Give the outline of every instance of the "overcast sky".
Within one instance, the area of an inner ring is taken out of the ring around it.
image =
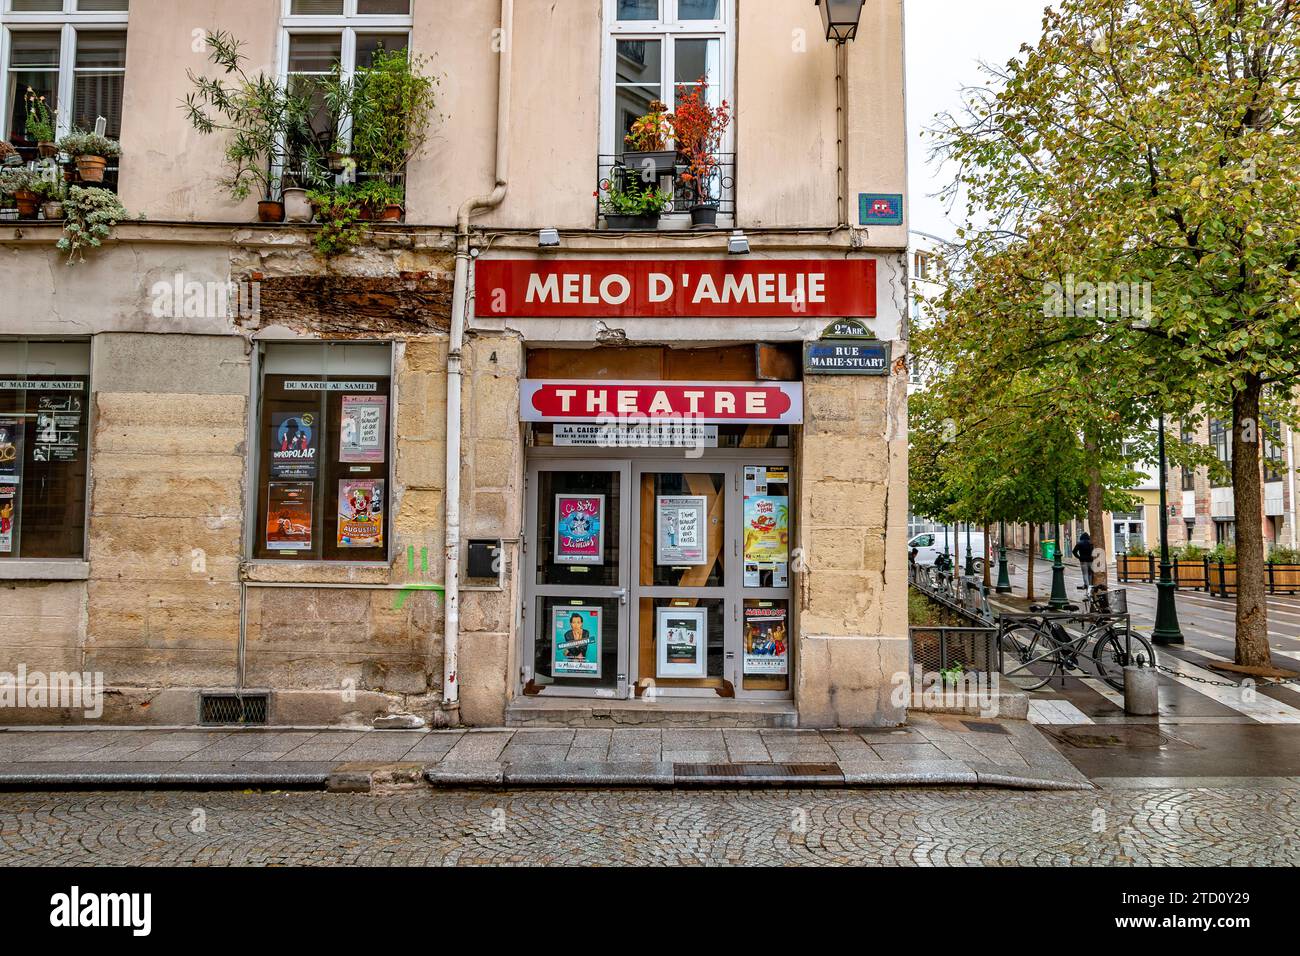
[[[928,145],[919,135],[936,114],[960,106],[959,87],[983,82],[977,64],[981,60],[1001,65],[1015,56],[1022,42],[1035,42],[1040,35],[1041,13],[1049,0],[905,0],[911,229],[954,239],[960,207],[951,218],[934,194],[951,178],[950,170],[941,171],[928,163]]]

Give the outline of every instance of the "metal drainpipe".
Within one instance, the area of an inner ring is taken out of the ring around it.
[[[447,375],[445,570],[443,709],[452,723],[459,723],[459,680],[458,676],[461,454],[462,356],[470,264],[470,219],[476,213],[496,208],[506,197],[508,178],[508,156],[513,44],[513,18],[514,0],[501,0],[500,20],[501,44],[499,64],[495,188],[490,194],[466,200],[460,207],[457,220],[456,253]]]
[[[843,42],[838,42],[835,49],[836,65],[837,113],[838,209],[839,227],[844,228],[849,225],[848,208],[848,168],[847,125],[847,45]]]
[[[1290,531],[1289,536],[1290,548],[1295,549],[1299,538],[1297,528],[1297,523],[1300,518],[1300,503],[1296,499],[1297,483],[1295,453],[1296,433],[1294,429],[1288,428],[1287,454],[1290,491],[1290,502],[1291,510],[1289,523]]]

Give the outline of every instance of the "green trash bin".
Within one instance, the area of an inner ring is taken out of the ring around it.
[[[1053,540],[1045,540],[1041,542],[1042,547],[1041,552],[1044,560],[1054,562],[1056,551],[1056,542]]]

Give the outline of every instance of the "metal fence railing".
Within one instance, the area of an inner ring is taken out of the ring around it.
[[[696,186],[683,178],[686,167],[679,163],[671,174],[666,173],[658,178],[659,188],[672,191],[671,205],[664,211],[663,216],[688,214],[700,194],[705,200],[718,203],[717,217],[734,221],[736,210],[736,153],[719,153],[702,188],[697,192]],[[598,221],[602,221],[607,217],[600,204],[601,195],[613,188],[621,188],[625,175],[640,175],[639,171],[627,171],[623,165],[622,154],[600,154],[598,158],[596,199]]]

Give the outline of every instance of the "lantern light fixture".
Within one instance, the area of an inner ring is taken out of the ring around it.
[[[827,40],[842,44],[855,39],[859,25],[865,0],[815,0],[821,12]]]

